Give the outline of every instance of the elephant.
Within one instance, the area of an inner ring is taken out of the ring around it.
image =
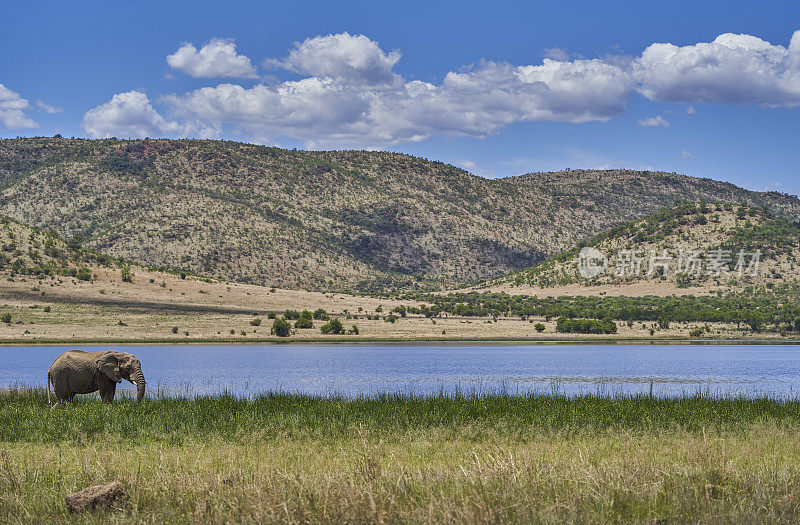
[[[106,403],[113,402],[117,385],[123,378],[137,386],[137,402],[141,401],[145,392],[145,380],[139,360],[132,354],[110,350],[98,352],[87,352],[80,350],[69,350],[58,357],[49,368],[47,376],[48,404],[50,401],[50,387],[51,382],[58,402],[71,401],[75,394],[91,393],[99,390],[102,401]]]

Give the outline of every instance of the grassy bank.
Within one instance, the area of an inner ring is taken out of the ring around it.
[[[216,522],[381,521],[443,522],[538,521],[642,522],[657,519],[681,521],[798,521],[800,512],[800,401],[714,399],[695,397],[671,400],[640,398],[480,397],[388,398],[350,401],[275,394],[249,401],[226,397],[148,400],[138,405],[126,400],[106,407],[88,399],[51,411],[41,392],[13,392],[0,395],[0,520],[15,522],[62,521]],[[117,479],[128,489],[132,503],[126,511],[112,515],[69,516],[61,500],[67,492]]]

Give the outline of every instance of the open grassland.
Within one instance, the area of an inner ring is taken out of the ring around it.
[[[699,338],[720,339],[764,339],[785,340],[794,336],[796,332],[765,331],[754,333],[744,325],[719,322],[673,322],[666,328],[651,320],[619,325],[617,334],[609,335],[556,333],[556,315],[549,320],[543,315],[509,315],[508,310],[488,309],[485,314],[467,317],[446,312],[435,318],[412,314],[405,317],[396,315],[393,323],[385,319],[398,306],[409,307],[430,304],[445,297],[438,294],[403,299],[283,289],[219,281],[134,267],[132,282],[122,282],[120,268],[90,266],[91,280],[85,281],[69,276],[25,276],[0,273],[0,314],[10,314],[11,323],[0,322],[0,343],[169,342],[227,341],[242,342],[274,341],[489,340],[574,340],[617,339],[650,340]],[[324,321],[315,321],[312,329],[296,329],[287,339],[270,335],[271,324],[270,312],[280,315],[287,310],[319,309],[339,319],[347,330],[357,325],[359,335],[326,335],[319,331]],[[689,335],[700,326],[705,327],[701,337]],[[700,293],[691,289],[699,297],[715,295],[717,291]],[[551,289],[546,289],[544,296],[560,297]],[[534,327],[540,323],[545,327],[541,333]],[[640,295],[647,295],[648,289],[639,289]],[[256,319],[262,319],[260,325],[251,324]],[[619,294],[609,293],[605,297],[614,297]],[[605,294],[595,289],[597,297]]]
[[[189,399],[148,399],[137,405],[126,399],[108,407],[88,399],[51,411],[42,392],[9,392],[0,396],[0,520],[7,522],[381,522],[563,522],[798,522],[800,513],[800,402],[788,401],[691,398],[664,400],[649,398],[474,397],[386,398],[363,400],[324,399],[274,394],[250,401],[224,397]],[[78,516],[66,514],[62,495],[88,485],[118,480],[127,488],[131,503],[124,511]]]

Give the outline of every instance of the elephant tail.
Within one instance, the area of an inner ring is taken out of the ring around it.
[[[50,371],[48,371],[47,376],[47,392],[48,406],[51,402],[51,393],[50,388],[51,378]]]

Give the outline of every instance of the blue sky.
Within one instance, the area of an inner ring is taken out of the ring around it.
[[[578,167],[654,169],[730,181],[752,189],[800,193],[800,32],[800,2],[435,2],[295,2],[163,2],[15,2],[3,7],[0,35],[0,137],[62,134],[85,137],[211,137],[314,149],[373,148],[404,152],[460,165],[477,174],[490,177]]]

